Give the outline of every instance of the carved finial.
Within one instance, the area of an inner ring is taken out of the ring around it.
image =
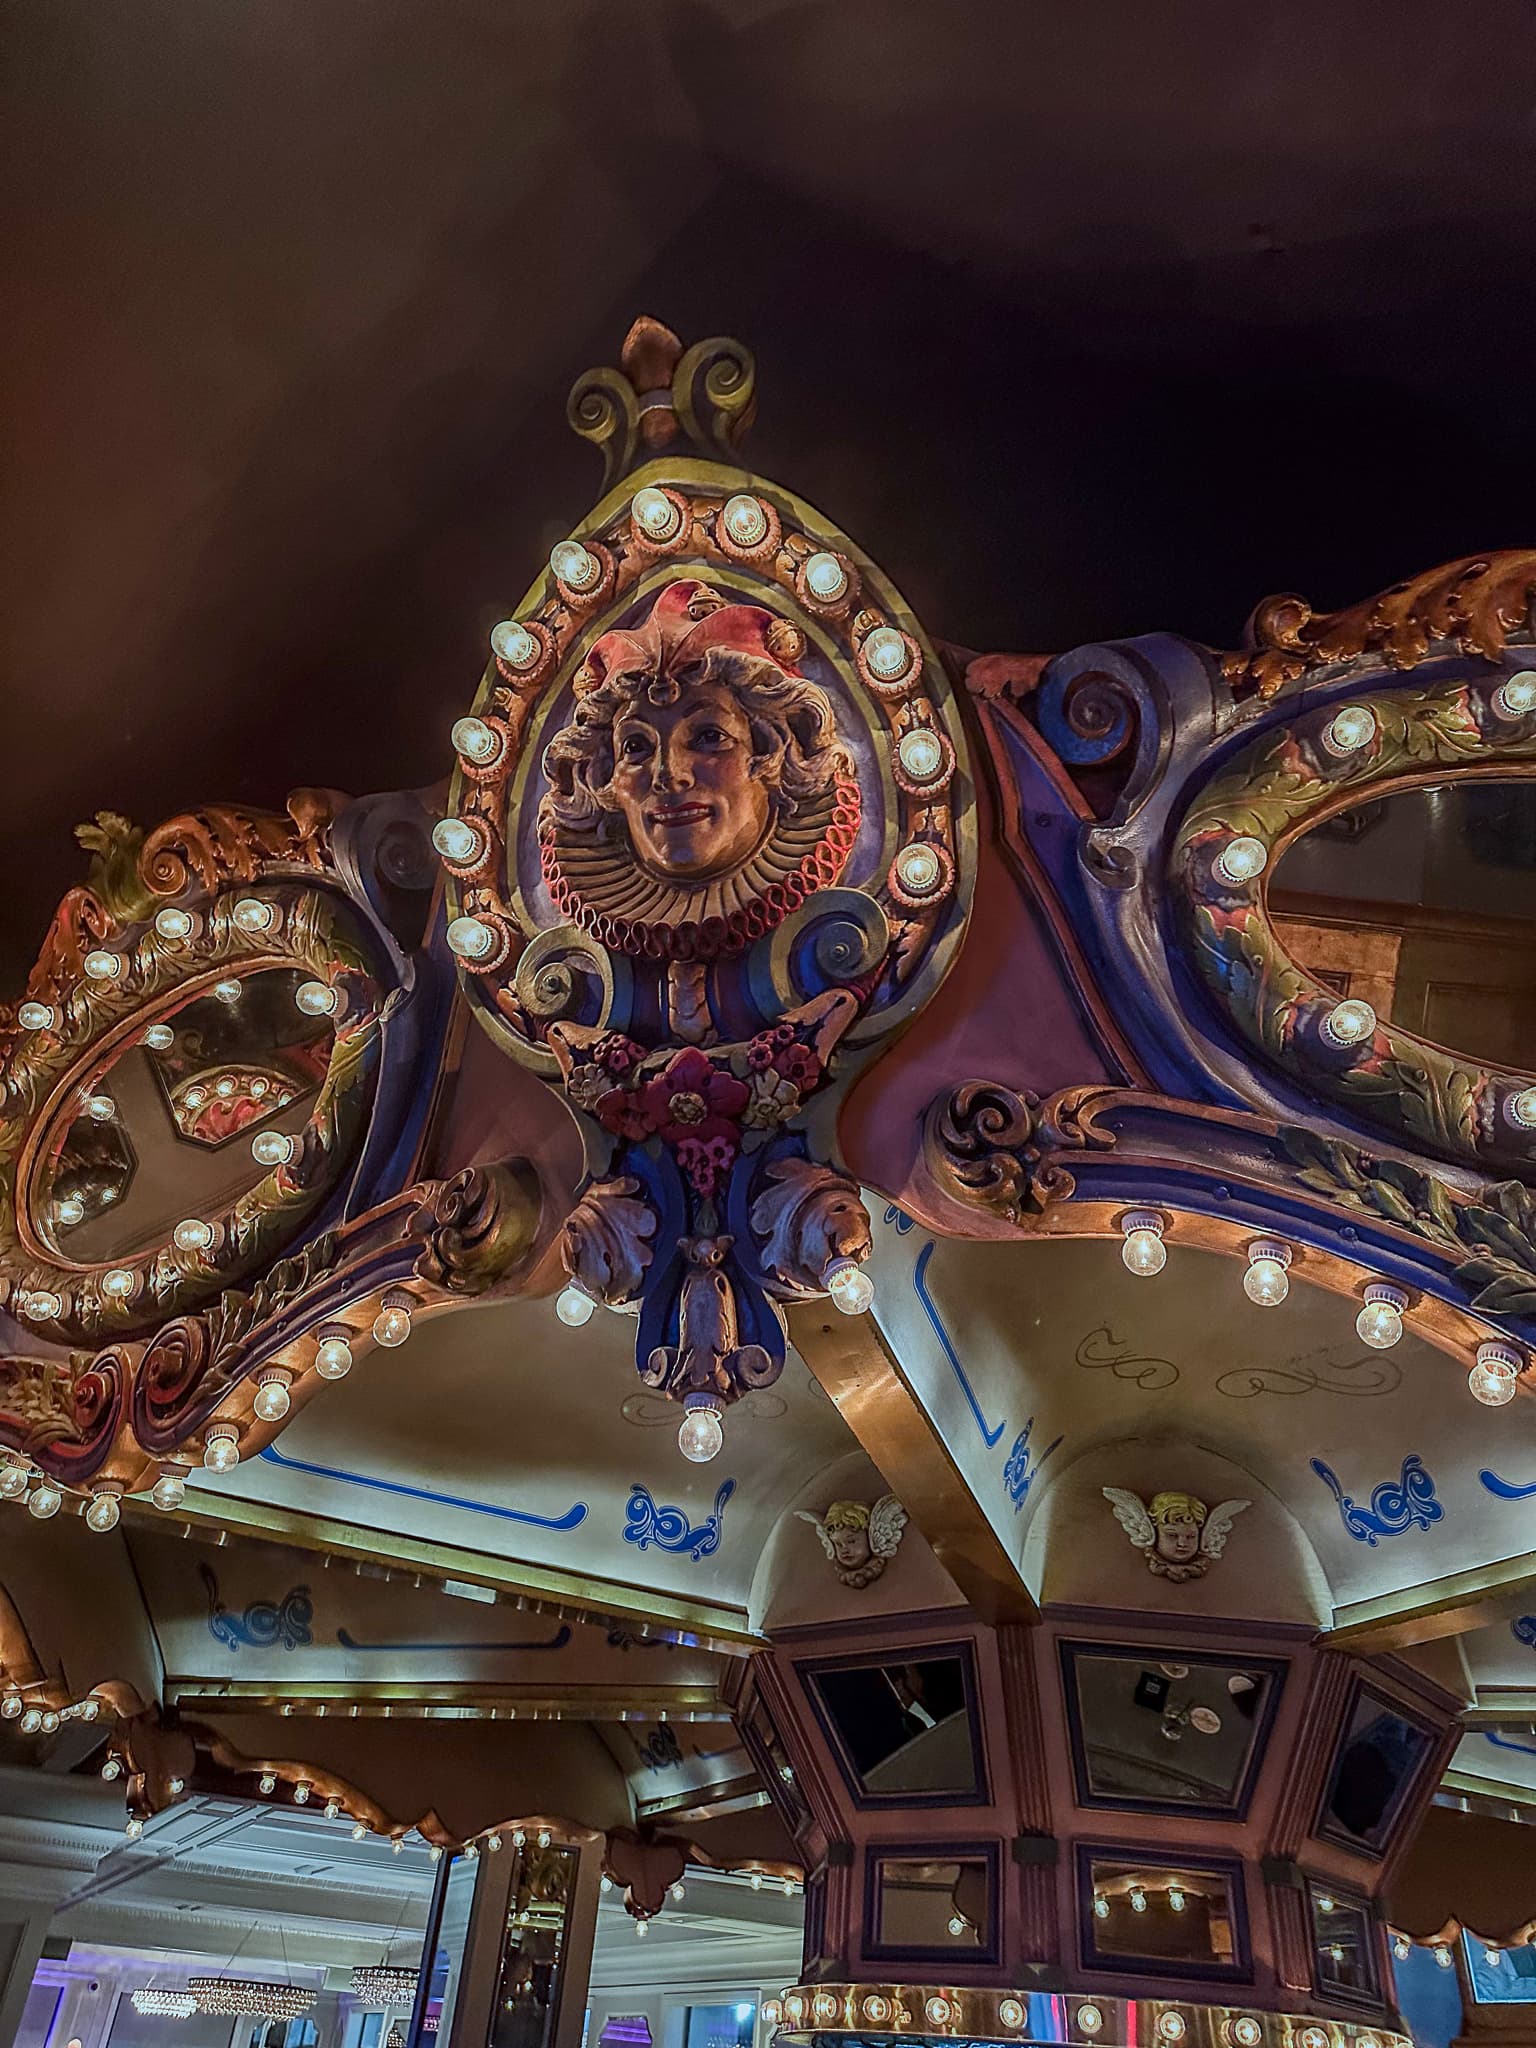
[[[75,827],[76,841],[92,855],[87,885],[91,893],[120,924],[128,925],[149,915],[154,900],[139,871],[139,858],[146,834],[120,814],[100,810],[92,820]]]
[[[574,430],[604,451],[606,489],[645,459],[685,438],[704,456],[729,460],[752,419],[755,372],[751,354],[738,342],[718,336],[684,349],[676,334],[647,314],[634,321],[622,347],[619,368],[600,367],[587,371],[573,387],[566,412]]]

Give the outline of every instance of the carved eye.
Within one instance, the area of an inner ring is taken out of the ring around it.
[[[696,744],[706,747],[715,748],[730,745],[731,737],[723,728],[713,724],[707,724],[695,728],[693,736]]]
[[[644,733],[632,732],[624,736],[620,743],[620,756],[626,760],[639,760],[649,755],[652,750],[650,741]]]

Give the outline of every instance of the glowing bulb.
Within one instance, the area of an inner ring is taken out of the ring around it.
[[[398,1855],[402,1853],[404,1846],[404,1842],[402,1837],[395,1837],[391,1844],[391,1854]]]
[[[1508,1098],[1505,1105],[1505,1112],[1510,1122],[1520,1129],[1536,1129],[1536,1088],[1527,1088]]]
[[[384,1348],[395,1348],[405,1343],[411,1332],[411,1313],[409,1308],[398,1303],[388,1303],[381,1308],[372,1326],[372,1334],[375,1342]]]
[[[35,1734],[41,1730],[43,1717],[40,1710],[33,1708],[28,1708],[23,1715],[19,1723],[20,1731],[25,1734]]]
[[[172,1233],[173,1243],[179,1249],[185,1251],[199,1251],[207,1249],[213,1242],[215,1233],[212,1226],[204,1219],[190,1218],[177,1223]]]
[[[185,1091],[184,1100],[185,1106],[189,1109],[195,1110],[201,1106],[207,1098],[207,1090],[199,1084],[190,1087]]]
[[[21,1003],[18,1012],[18,1021],[25,1030],[40,1031],[50,1028],[55,1022],[57,1013],[53,1006],[32,1000]]]
[[[520,1849],[526,1844],[526,1835],[523,1829],[519,1828],[514,1833],[513,1839],[514,1847]]]
[[[253,1138],[251,1148],[252,1154],[257,1163],[267,1167],[275,1167],[288,1163],[298,1150],[298,1142],[296,1138],[288,1134],[273,1130],[258,1132]]]
[[[557,544],[551,551],[550,568],[559,583],[569,591],[579,594],[590,591],[600,583],[602,576],[602,564],[598,557],[578,541],[568,539]]]
[[[316,980],[308,980],[301,984],[295,992],[295,1002],[298,1009],[306,1015],[319,1016],[334,1014],[338,1007],[340,999],[337,991],[327,983]]]
[[[461,866],[468,866],[478,859],[485,847],[484,834],[479,827],[457,816],[449,816],[440,820],[433,829],[432,840],[437,851],[444,859]]]
[[[1339,1047],[1354,1046],[1370,1039],[1377,1029],[1377,1016],[1371,1005],[1355,997],[1339,1003],[1322,1020],[1321,1033],[1328,1042]]]
[[[1356,1318],[1356,1331],[1362,1342],[1376,1349],[1388,1349],[1399,1341],[1403,1328],[1403,1312],[1408,1304],[1408,1296],[1403,1290],[1385,1283],[1372,1283],[1364,1289],[1364,1304]]]
[[[178,1776],[172,1776],[168,1781],[168,1792],[172,1798],[180,1796],[185,1790],[185,1781]]]
[[[120,1501],[115,1493],[104,1491],[95,1495],[86,1511],[84,1518],[88,1527],[98,1533],[106,1533],[116,1528],[120,1520]]]
[[[636,1921],[636,1936],[641,1939],[646,1938],[648,1931],[648,1921],[643,1917],[638,1917]]]
[[[611,1893],[614,1888],[612,1880],[605,1871],[600,1878],[600,1892],[604,1894]]]
[[[325,1380],[334,1381],[343,1378],[351,1368],[354,1359],[348,1339],[344,1336],[334,1335],[322,1339],[316,1353],[315,1368],[318,1375]]]
[[[169,1512],[179,1507],[185,1498],[185,1485],[178,1473],[164,1471],[156,1481],[150,1492],[151,1503],[160,1511]]]
[[[1129,1888],[1128,1898],[1132,1910],[1138,1913],[1145,1912],[1147,1905],[1146,1893],[1140,1885],[1134,1885]]]
[[[842,597],[849,589],[849,577],[843,564],[835,554],[823,551],[812,555],[806,563],[804,573],[805,586],[810,595],[820,603],[830,604]]]
[[[236,1083],[233,1077],[227,1075],[219,1078],[215,1086],[215,1093],[217,1097],[228,1100],[233,1097],[236,1091]]]
[[[963,1936],[967,1930],[969,1923],[964,1917],[953,1913],[948,1920],[948,1932],[952,1938],[958,1938]]]
[[[478,717],[468,716],[458,719],[451,728],[450,737],[454,748],[462,758],[479,767],[486,767],[496,760],[502,750],[503,738],[499,732]]]
[[[952,2017],[953,2010],[950,2000],[941,1996],[931,1996],[925,2001],[924,2012],[931,2025],[946,2025]]]
[[[462,916],[452,920],[447,927],[447,942],[450,948],[459,958],[469,961],[483,960],[494,951],[497,941],[495,929],[483,920],[472,916]]]
[[[1536,671],[1523,670],[1509,677],[1494,694],[1492,702],[1496,712],[1506,719],[1520,719],[1536,709]]]
[[[752,1872],[750,1879],[750,1888],[754,1891],[761,1891],[763,1884],[762,1876],[760,1872]]]
[[[1078,2007],[1076,2014],[1076,2024],[1081,2031],[1092,2036],[1099,2032],[1103,2023],[1103,2015],[1101,2009],[1094,2003],[1086,2003]]]
[[[111,1096],[104,1093],[90,1095],[86,1103],[87,1112],[91,1120],[103,1123],[112,1120],[116,1113],[115,1101]]]
[[[1166,2011],[1159,2016],[1157,2023],[1157,2031],[1164,2040],[1176,2042],[1182,2039],[1186,2031],[1186,2022],[1183,2015],[1174,2011]]]
[[[114,981],[120,978],[124,970],[124,964],[120,956],[108,950],[99,949],[88,952],[84,958],[83,965],[86,975],[93,980]]]
[[[1399,1961],[1403,1961],[1407,1959],[1411,1951],[1411,1943],[1407,1938],[1400,1935],[1394,1938],[1392,1946],[1394,1958]]]
[[[300,1780],[295,1784],[293,1796],[296,1805],[306,1805],[311,1797],[311,1787],[307,1781]]]
[[[1248,1298],[1258,1305],[1277,1305],[1285,1300],[1289,1287],[1287,1269],[1291,1261],[1291,1253],[1288,1247],[1274,1240],[1257,1240],[1248,1247],[1248,1267],[1243,1277],[1243,1286]]]
[[[929,782],[938,776],[944,766],[945,752],[939,736],[929,728],[917,727],[906,732],[899,741],[897,751],[900,765],[912,781],[920,784]]]
[[[1016,2031],[1022,2028],[1026,2017],[1026,2010],[1021,2001],[1012,1997],[1005,1997],[999,2001],[998,2016],[1002,2025]]]
[[[1443,1945],[1437,1945],[1433,1951],[1436,1964],[1443,1969],[1452,1967],[1453,1960],[1450,1950]]]
[[[841,1256],[830,1261],[823,1276],[824,1284],[833,1301],[842,1312],[850,1315],[866,1313],[872,1305],[875,1295],[874,1283],[855,1260]]]
[[[1377,721],[1370,709],[1363,705],[1345,706],[1334,716],[1324,733],[1324,744],[1327,750],[1336,756],[1343,756],[1367,746],[1376,735]]]
[[[12,1463],[0,1468],[0,1498],[16,1500],[26,1492],[29,1481],[29,1467],[21,1463]]]
[[[487,1839],[487,1847],[493,1853],[499,1852],[502,1847],[502,1835],[498,1832],[492,1832]]]
[[[223,1474],[234,1470],[240,1461],[240,1451],[237,1432],[232,1424],[215,1424],[210,1427],[207,1433],[202,1461],[205,1468],[213,1472]]]
[[[61,1723],[61,1716],[57,1711],[50,1708],[43,1711],[41,1721],[41,1731],[48,1734],[56,1733]]]
[[[567,1285],[556,1299],[555,1311],[560,1321],[568,1327],[577,1328],[586,1324],[595,1311],[596,1304],[592,1297],[576,1284],[572,1283]]]
[[[177,941],[187,938],[193,931],[194,921],[190,913],[179,907],[167,906],[157,912],[153,921],[156,932],[166,940]]]
[[[114,1299],[125,1299],[133,1293],[135,1285],[135,1275],[130,1269],[118,1268],[110,1268],[102,1277],[100,1285],[103,1294]]]
[[[215,982],[211,993],[220,1001],[228,1005],[232,1005],[239,1001],[243,992],[241,981],[233,976]]]
[[[80,1703],[77,1710],[80,1718],[88,1722],[93,1722],[98,1716],[100,1709],[100,1702],[93,1696],[89,1696]]]
[[[125,1825],[125,1834],[129,1840],[138,1840],[143,1834],[143,1821],[136,1816],[130,1816]]]
[[[672,539],[682,528],[682,513],[674,500],[664,491],[653,486],[647,486],[636,492],[631,504],[631,515],[635,524],[649,541],[658,543]]]
[[[41,1520],[49,1519],[57,1513],[62,1503],[62,1493],[54,1483],[45,1476],[27,1497],[27,1509],[34,1518]]]
[[[1230,2023],[1230,2036],[1235,2048],[1258,2048],[1262,2038],[1262,2028],[1259,2022],[1250,2015],[1240,2015]]]
[[[1485,1962],[1490,1967],[1497,1968],[1503,1961],[1503,1951],[1496,1947],[1487,1947],[1485,1951]]]
[[[253,1411],[257,1418],[266,1422],[282,1421],[291,1410],[288,1375],[279,1368],[268,1374],[262,1375],[253,1403]]]
[[[24,1311],[32,1320],[54,1320],[62,1315],[64,1306],[63,1299],[56,1291],[38,1289],[24,1298]]]
[[[144,1045],[152,1051],[167,1051],[174,1045],[175,1033],[172,1027],[167,1024],[162,1023],[149,1026],[144,1033]]]
[[[681,1454],[691,1462],[700,1463],[709,1462],[723,1446],[723,1430],[720,1407],[714,1397],[706,1393],[696,1393],[686,1397],[685,1406],[687,1411],[678,1431],[678,1443]]]
[[[880,626],[867,635],[860,648],[864,662],[871,674],[883,682],[893,682],[908,674],[914,663],[913,651],[904,634],[889,626]]]
[[[352,1828],[352,1839],[359,1841],[365,1839],[368,1832],[367,1825],[359,1820]]]
[[[1254,837],[1240,834],[1229,841],[1216,860],[1215,869],[1222,879],[1232,884],[1240,884],[1254,879],[1263,872],[1268,860],[1268,853],[1263,843]]]
[[[430,1860],[434,1863],[440,1861],[443,1853],[442,1845],[434,1843],[429,1846],[429,1854]]]
[[[1181,1912],[1185,1909],[1186,1901],[1186,1896],[1182,1888],[1177,1885],[1170,1885],[1167,1894],[1170,1909],[1175,1912]]]
[[[535,665],[540,656],[540,642],[520,621],[506,620],[497,624],[491,631],[490,642],[494,654],[509,667],[515,670],[527,669]]]
[[[1111,1910],[1110,1903],[1107,1897],[1100,1893],[1096,1893],[1093,1902],[1093,1912],[1095,1917],[1102,1920],[1108,1918]]]
[[[276,1790],[277,1780],[275,1773],[268,1772],[262,1774],[259,1781],[259,1790],[264,1795],[270,1795]]]
[[[1469,1390],[1480,1403],[1493,1407],[1502,1406],[1514,1398],[1519,1374],[1525,1364],[1521,1354],[1508,1344],[1490,1339],[1478,1345],[1475,1362],[1468,1374]]]
[[[340,1801],[333,1797],[327,1800],[325,1808],[325,1814],[328,1819],[334,1819],[340,1816],[341,1808]]]
[[[895,863],[896,875],[904,890],[913,897],[925,897],[938,887],[943,875],[943,864],[935,847],[922,842],[913,842],[899,851]]]
[[[724,506],[722,516],[728,536],[740,548],[753,548],[766,539],[769,532],[769,520],[759,500],[748,494],[739,494],[730,498]]]
[[[100,1777],[107,1782],[115,1781],[121,1774],[123,1766],[120,1759],[114,1755],[108,1757],[101,1768]]]
[[[671,1886],[671,1896],[674,1902],[681,1903],[685,1896],[685,1887],[680,1881]]]
[[[546,1849],[550,1847],[552,1838],[549,1829],[540,1829],[537,1838],[537,1846],[541,1849]]]
[[[8,1691],[0,1700],[0,1717],[9,1720],[18,1718],[23,1710],[23,1703],[19,1694]]]
[[[1147,1211],[1130,1211],[1120,1220],[1123,1233],[1122,1260],[1128,1270],[1139,1277],[1150,1277],[1161,1271],[1166,1264],[1167,1254],[1163,1241],[1164,1221],[1160,1213]]]

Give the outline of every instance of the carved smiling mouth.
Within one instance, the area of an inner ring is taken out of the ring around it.
[[[673,805],[652,807],[645,815],[649,824],[665,828],[675,828],[695,825],[706,821],[712,816],[713,806],[706,802],[687,802]]]

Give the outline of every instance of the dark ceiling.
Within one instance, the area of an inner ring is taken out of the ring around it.
[[[1536,22],[1523,0],[1329,0],[1283,5],[1208,0],[299,0],[13,0],[0,27],[10,310],[4,325],[5,882],[0,917],[5,990],[18,987],[57,894],[82,871],[69,828],[101,805],[149,822],[205,799],[274,803],[299,782],[358,790],[434,781],[447,767],[446,729],[478,678],[486,631],[597,492],[598,463],[563,424],[567,384],[647,309],[689,338],[732,331],[759,355],[755,465],[823,506],[883,561],[935,632],[974,647],[1042,650],[1164,626],[1229,645],[1257,597],[1284,586],[1336,605],[1453,554],[1529,539],[1536,311]]]

